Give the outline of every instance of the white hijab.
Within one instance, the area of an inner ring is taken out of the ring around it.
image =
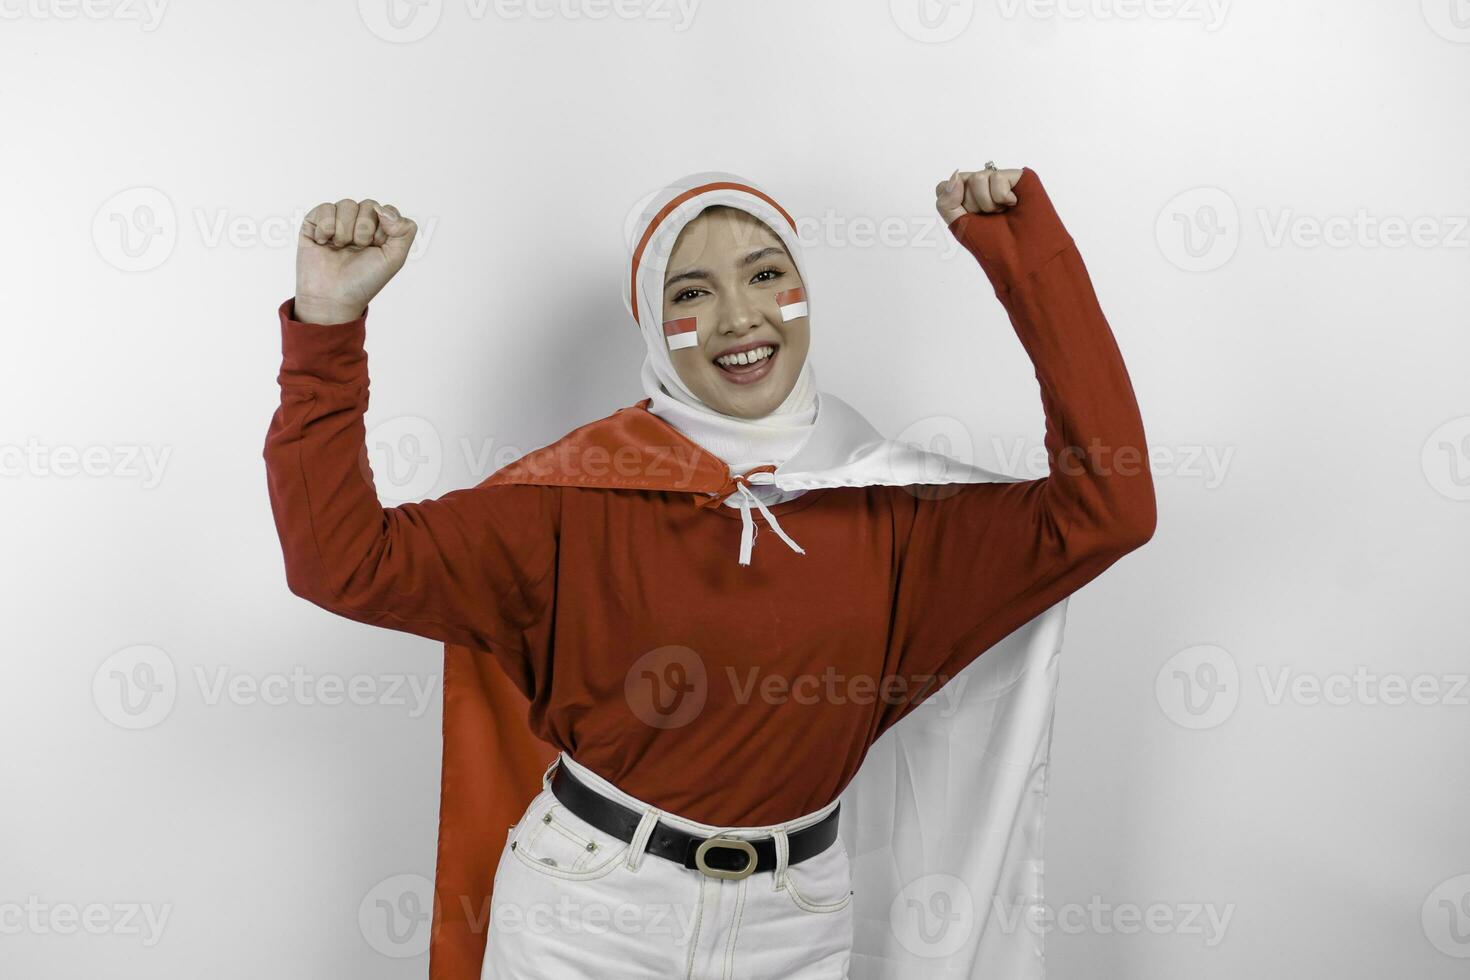
[[[767,464],[781,465],[793,456],[812,432],[818,413],[817,389],[810,351],[788,396],[774,411],[758,419],[737,418],[711,409],[686,386],[673,366],[663,328],[663,287],[669,257],[682,229],[708,207],[722,204],[751,214],[772,230],[784,244],[803,281],[809,309],[811,289],[793,219],[775,200],[747,179],[725,172],[700,172],[680,178],[654,194],[637,210],[629,236],[630,268],[624,291],[625,302],[643,336],[647,350],[640,377],[650,410],[724,462],[733,476]],[[797,495],[764,486],[758,496],[767,503]],[[733,497],[726,502],[738,507],[740,501]]]

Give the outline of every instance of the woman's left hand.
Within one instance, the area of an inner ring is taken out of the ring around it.
[[[1012,190],[1024,172],[1020,169],[956,171],[952,177],[936,185],[936,208],[947,225],[967,213],[993,213],[1001,211],[1019,202]]]

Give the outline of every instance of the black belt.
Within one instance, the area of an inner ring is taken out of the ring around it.
[[[717,835],[709,838],[689,834],[661,822],[656,824],[648,840],[647,852],[713,877],[739,879],[758,871],[775,870],[776,850],[774,837],[745,840]],[[631,842],[642,819],[642,814],[602,795],[578,779],[565,766],[558,764],[551,780],[552,793],[566,809],[592,826],[625,842]],[[788,833],[788,866],[797,864],[824,851],[837,839],[839,806],[835,808],[818,823]]]

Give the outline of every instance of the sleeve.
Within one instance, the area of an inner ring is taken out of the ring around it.
[[[1156,505],[1141,417],[1124,362],[1097,300],[1083,261],[1034,172],[1027,168],[1014,189],[1019,203],[1000,213],[960,216],[950,228],[985,271],[1034,367],[1046,421],[1047,478],[1020,482],[963,485],[949,494],[915,495],[898,577],[895,611],[896,660],[903,675],[935,690],[995,643],[1098,576],[1118,559],[1150,540],[1156,527]],[[896,704],[882,726],[887,727],[913,707],[917,702]]]
[[[364,420],[370,394],[364,341],[367,310],[355,321],[327,326],[294,321],[293,299],[279,308],[283,357],[279,378],[280,405],[270,424],[264,449],[269,494],[284,558],[287,584],[293,593],[349,619],[485,650],[525,655],[526,635],[552,606],[559,527],[559,490],[554,487],[510,485],[483,486],[451,492],[437,499],[385,508],[380,505],[367,457]]]

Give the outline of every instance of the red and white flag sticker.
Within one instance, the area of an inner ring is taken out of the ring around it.
[[[698,342],[696,316],[664,321],[663,328],[668,347],[671,351],[689,348],[696,346]]]
[[[804,288],[797,288],[778,292],[776,298],[778,306],[784,323],[785,322],[808,315],[808,305]]]

